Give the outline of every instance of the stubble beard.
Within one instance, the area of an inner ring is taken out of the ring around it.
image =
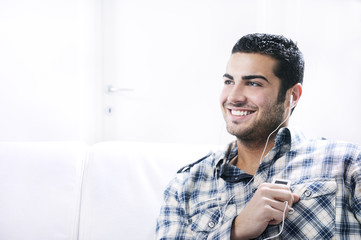
[[[265,144],[268,137],[284,120],[284,115],[285,109],[282,103],[277,103],[271,107],[265,108],[268,110],[262,113],[262,118],[258,120],[253,122],[248,128],[244,129],[240,129],[240,123],[228,122],[232,120],[226,120],[227,127],[227,131],[232,135],[234,135],[237,139],[239,141],[243,144],[250,147],[259,147]],[[274,138],[275,134],[270,138]]]

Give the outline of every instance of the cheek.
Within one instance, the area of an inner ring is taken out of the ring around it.
[[[254,93],[249,95],[249,101],[253,103],[259,107],[259,108],[268,109],[275,105],[277,103],[277,99],[276,96],[273,95],[273,93],[268,92],[254,92]]]
[[[271,100],[264,97],[265,96],[261,96],[256,99],[255,100],[257,105],[261,107],[262,108],[268,108],[272,105]]]
[[[261,109],[263,108],[267,108],[269,105],[269,99],[262,94],[253,93],[248,95],[247,100],[250,105],[257,106],[257,108]]]

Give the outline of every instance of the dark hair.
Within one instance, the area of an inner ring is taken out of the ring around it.
[[[304,67],[304,60],[301,52],[293,41],[284,37],[285,36],[266,34],[254,33],[256,34],[249,34],[242,37],[235,45],[232,50],[232,54],[239,52],[246,53],[256,53],[268,55],[278,60],[278,65],[274,71],[275,75],[281,80],[281,84],[280,91],[278,95],[278,102],[284,102],[286,92],[289,88],[298,83],[303,83]]]

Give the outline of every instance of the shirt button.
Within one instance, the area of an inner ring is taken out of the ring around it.
[[[214,228],[215,227],[215,223],[212,221],[211,220],[208,224],[208,225],[210,228]]]
[[[312,195],[312,191],[308,190],[306,190],[304,194],[306,197],[310,197]]]

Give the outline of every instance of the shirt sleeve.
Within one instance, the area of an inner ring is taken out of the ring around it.
[[[353,210],[355,216],[360,225],[361,225],[361,153],[359,153],[356,159],[355,164],[352,165],[349,170],[351,177],[350,179],[351,191],[352,196],[350,205]]]

